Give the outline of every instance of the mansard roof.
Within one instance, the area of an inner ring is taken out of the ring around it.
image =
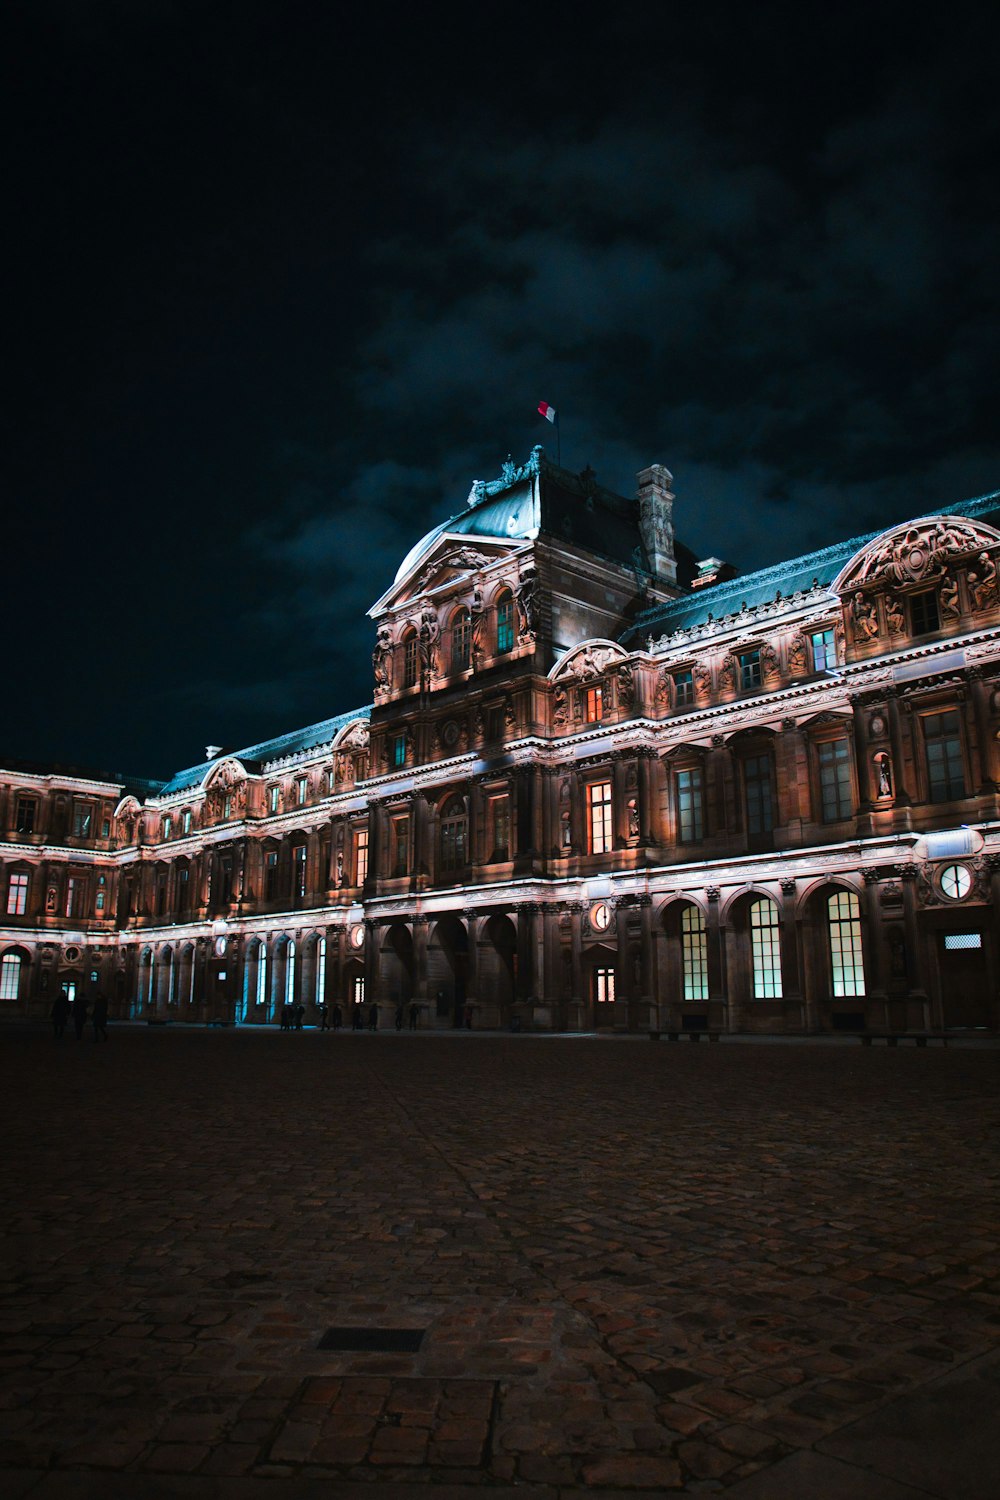
[[[773,600],[778,592],[785,598],[814,587],[831,587],[853,557],[866,546],[886,532],[886,528],[880,528],[796,558],[692,592],[658,605],[640,614],[619,639],[636,647],[648,637],[664,635],[706,624],[710,617],[717,620]],[[927,515],[952,515],[981,520],[996,527],[1000,524],[1000,490],[980,497],[937,509]]]
[[[638,502],[600,485],[589,466],[578,474],[558,466],[546,456],[544,448],[536,445],[525,464],[517,465],[509,458],[502,467],[502,476],[492,481],[474,481],[464,509],[431,530],[403,557],[394,582],[400,582],[445,533],[519,540],[531,539],[541,532],[621,564],[650,571],[637,532]],[[680,581],[688,583],[696,571],[696,556],[676,539],[674,545]]]
[[[158,795],[164,797],[199,786],[208,771],[223,758],[237,761],[248,770],[257,772],[271,763],[298,755],[331,743],[340,731],[354,721],[369,719],[371,712],[371,705],[363,707],[239,750],[226,751],[224,755],[178,772],[158,790]]]

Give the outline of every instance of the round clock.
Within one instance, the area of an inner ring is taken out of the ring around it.
[[[939,877],[941,891],[947,897],[954,900],[961,900],[972,890],[973,880],[971,873],[966,866],[955,864],[949,864],[942,869]]]
[[[610,925],[611,919],[611,911],[609,905],[605,902],[597,902],[590,908],[590,919],[592,927],[598,931],[606,931]]]
[[[364,942],[364,930],[362,926],[356,925],[350,931],[350,942],[353,947],[357,949],[362,947]]]
[[[227,941],[224,936],[220,936],[215,939],[214,948],[216,956],[221,957],[225,956],[227,945]]]

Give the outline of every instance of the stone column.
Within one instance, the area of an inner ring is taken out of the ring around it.
[[[801,1028],[811,1031],[817,1029],[818,1015],[814,998],[808,1001],[803,994],[801,974],[801,945],[796,913],[796,898],[797,888],[795,878],[781,878],[780,885],[782,896],[780,907],[780,925],[782,996],[786,1025],[791,1011],[791,1019]],[[807,1010],[807,1003],[811,1014],[811,1021]]]
[[[614,908],[616,941],[614,1026],[616,1030],[628,1030],[633,993],[631,957],[629,952],[628,931],[628,908],[619,900]]]
[[[429,920],[426,916],[418,915],[412,921],[413,953],[413,993],[415,998],[426,1001],[428,993],[428,974],[427,955],[429,932]]]
[[[466,924],[467,934],[466,993],[466,1002],[478,1003],[479,973],[478,930],[477,912],[473,909],[464,909],[461,915]]]
[[[638,773],[637,797],[639,821],[639,844],[643,847],[658,844],[662,841],[655,810],[654,778],[656,762],[656,753],[651,746],[642,746],[637,749]]]
[[[571,981],[572,988],[570,1004],[567,1015],[567,1024],[580,1030],[589,1024],[588,1008],[590,1003],[590,996],[585,993],[583,973],[582,952],[582,919],[584,908],[583,903],[573,902],[570,907],[571,913]]]
[[[740,1029],[741,1019],[739,1007],[729,994],[726,967],[725,938],[720,919],[720,890],[710,886],[705,892],[707,904],[706,933],[710,1027],[734,1033]]]

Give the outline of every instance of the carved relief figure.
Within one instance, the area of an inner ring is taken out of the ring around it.
[[[671,698],[671,676],[665,669],[658,676],[655,694],[655,703],[658,708],[664,709],[669,707]]]
[[[534,574],[529,573],[522,578],[515,588],[515,601],[517,613],[517,636],[519,644],[534,640],[536,631],[535,579]]]
[[[709,696],[711,689],[711,673],[708,667],[699,663],[693,669],[693,679],[697,698],[704,699]]]
[[[725,660],[721,668],[719,676],[719,685],[722,692],[735,690],[736,682],[737,663],[734,657],[730,655]]]
[[[335,884],[338,889],[344,885],[344,854],[342,850],[338,850],[336,857]]]
[[[852,608],[856,637],[862,641],[873,639],[879,635],[879,628],[876,605],[859,590],[855,595]]]
[[[564,726],[568,723],[569,713],[566,689],[556,686],[554,694],[553,723],[558,726]]]
[[[960,608],[959,589],[957,580],[950,575],[946,575],[941,584],[939,591],[939,606],[942,619],[953,620],[957,619],[961,613]]]
[[[618,697],[620,707],[624,710],[629,710],[634,706],[635,696],[634,672],[631,665],[626,664],[619,668],[617,675]]]
[[[373,669],[376,689],[388,689],[390,685],[391,663],[391,639],[388,627],[384,624],[379,626],[376,643],[372,655]]]
[[[428,676],[433,675],[437,668],[436,653],[441,631],[434,609],[426,608],[422,611],[419,632],[419,649],[423,672]]]
[[[995,607],[998,602],[998,583],[996,566],[989,554],[984,551],[978,555],[979,572],[969,568],[968,575],[969,588],[974,610],[978,612]]]
[[[790,645],[788,659],[790,672],[793,676],[805,673],[807,666],[807,656],[805,639],[801,633],[797,633],[793,638]]]
[[[511,697],[507,694],[504,706],[506,731],[510,734],[516,732],[517,722],[513,702]]]
[[[473,666],[477,668],[483,657],[486,614],[481,587],[477,585],[474,589],[470,603],[470,617],[471,647]]]
[[[778,675],[779,665],[777,654],[773,646],[765,641],[760,648],[760,659],[764,677],[772,677]]]
[[[886,621],[890,634],[895,635],[902,634],[905,630],[905,616],[903,608],[899,601],[894,596],[886,595],[885,600],[885,609]]]

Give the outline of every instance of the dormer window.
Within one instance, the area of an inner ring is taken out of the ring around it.
[[[182,830],[184,835],[190,834],[192,829],[192,811],[188,809],[182,812]]]
[[[163,841],[168,841],[172,835],[172,820],[171,816],[167,815],[162,818],[161,832]]]
[[[299,806],[306,805],[308,782],[306,777],[299,777],[296,782],[296,799]]]
[[[738,654],[741,688],[745,691],[749,691],[759,687],[762,682],[762,674],[759,648]]]
[[[268,806],[270,814],[275,814],[279,811],[280,799],[280,790],[277,785],[273,785],[268,788]]]
[[[601,721],[603,714],[603,688],[598,685],[585,689],[585,718],[587,723],[596,723]]]
[[[692,705],[694,701],[694,692],[693,673],[689,669],[673,673],[673,679],[675,707],[680,708]]]

